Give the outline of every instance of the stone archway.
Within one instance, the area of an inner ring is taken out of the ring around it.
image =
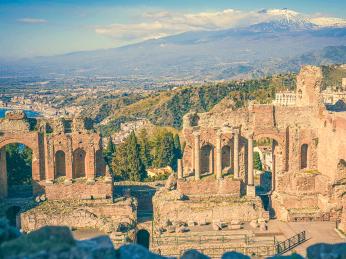
[[[300,158],[300,169],[307,169],[308,167],[308,156],[309,148],[307,144],[303,144],[301,147]]]
[[[226,145],[222,147],[221,151],[222,157],[221,162],[222,160],[222,169],[228,168],[231,167],[231,147],[228,145]]]
[[[200,150],[200,169],[202,174],[204,173],[208,173],[213,174],[214,172],[214,148],[211,144],[207,144],[203,146],[202,147]]]
[[[74,178],[82,178],[86,176],[86,153],[83,149],[79,148],[73,152],[73,174]]]
[[[45,175],[44,172],[44,156],[42,140],[37,132],[29,132],[24,134],[22,133],[12,133],[10,134],[6,133],[2,136],[0,136],[0,152],[7,145],[17,143],[22,144],[26,146],[32,150],[32,179],[36,182],[43,180]],[[1,177],[2,171],[0,167],[0,180],[2,179]],[[0,189],[0,199],[2,192]],[[0,187],[1,190],[1,184]]]
[[[39,149],[35,142],[30,139],[12,138],[2,139],[0,137],[0,198],[19,198],[30,197],[37,191],[34,187],[34,182],[39,182],[41,179],[40,169],[41,170]]]
[[[276,180],[277,174],[281,172],[286,171],[286,144],[284,136],[270,133],[259,133],[254,136],[255,143],[254,152],[254,167],[257,172],[260,172],[258,176],[259,181],[255,182],[256,188],[256,193],[258,194],[262,201],[263,208],[267,211],[269,211],[270,215],[275,215],[275,211],[273,210],[271,201],[273,192],[276,188],[277,183]],[[260,168],[258,168],[258,160],[260,160]]]
[[[66,176],[66,159],[65,152],[61,150],[60,150],[55,153],[55,178],[62,177]]]
[[[138,244],[148,249],[149,249],[150,245],[150,234],[147,230],[143,229],[142,229],[138,231],[136,235],[136,239],[137,243]]]

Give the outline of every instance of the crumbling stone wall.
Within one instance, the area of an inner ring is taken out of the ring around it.
[[[154,199],[154,223],[157,228],[164,227],[167,221],[173,222],[183,222],[187,224],[192,221],[198,224],[212,223],[216,221],[219,222],[231,223],[232,220],[239,220],[243,222],[255,220],[262,218],[265,213],[259,198],[252,199],[242,198],[238,198],[220,195],[219,196],[209,195],[203,195],[196,197],[189,197],[186,199],[181,199],[181,194],[177,191],[168,192],[163,189],[155,194]]]
[[[67,185],[63,183],[49,184],[45,184],[45,195],[48,200],[71,200],[76,199],[80,200],[89,199],[109,199],[113,197],[113,186],[112,182],[106,182],[101,180],[97,180],[94,184],[86,184],[86,181],[78,181],[71,184]]]
[[[227,179],[216,181],[213,179],[206,181],[177,181],[177,189],[181,194],[190,196],[193,195],[218,195],[236,197],[240,197],[241,189],[241,184],[240,180]]]
[[[88,183],[94,183],[96,176],[100,177],[105,175],[105,165],[102,159],[102,145],[100,135],[95,132],[90,121],[84,118],[64,119],[60,118],[52,121],[41,119],[27,119],[24,112],[11,111],[6,113],[6,117],[0,120],[0,154],[2,155],[0,175],[0,198],[7,198],[7,183],[6,178],[7,174],[6,165],[4,157],[4,149],[7,144],[16,143],[24,144],[32,150],[32,176],[34,183],[34,193],[41,192],[46,184],[53,184],[59,176],[57,170],[63,172],[63,176],[66,184],[71,184],[75,178],[82,176],[86,178]],[[76,155],[80,149],[85,155],[85,159]],[[64,159],[63,164],[60,159],[58,166],[57,151],[60,155],[60,158]],[[92,191],[96,188],[89,188],[91,193],[95,191]],[[83,165],[78,170],[77,164]],[[54,188],[50,188],[51,194]],[[78,174],[77,171],[84,171]]]
[[[228,144],[224,139],[230,139],[234,148],[234,133],[239,131],[239,149],[238,154],[233,154],[231,159],[239,155],[239,166],[240,178],[243,184],[251,184],[252,169],[249,165],[253,158],[249,152],[249,142],[265,137],[275,141],[274,158],[273,190],[277,191],[272,197],[273,203],[278,211],[282,208],[287,211],[297,209],[302,205],[315,208],[320,214],[330,211],[330,215],[339,215],[342,207],[340,194],[337,198],[335,192],[346,191],[344,182],[337,179],[337,166],[340,160],[346,160],[346,112],[328,112],[321,101],[321,86],[323,78],[322,69],[318,67],[308,66],[302,68],[297,78],[297,106],[287,106],[263,105],[250,103],[248,107],[236,110],[232,107],[200,114],[192,113],[185,116],[183,122],[183,130],[186,146],[183,157],[184,175],[193,175],[196,167],[196,152],[194,135],[198,133],[200,148],[205,143],[210,143],[215,147],[218,143],[218,134],[221,134],[221,148]],[[287,196],[292,196],[292,200],[285,200]],[[250,194],[254,188],[248,188]],[[214,166],[213,174],[218,169]],[[215,153],[214,161],[218,160]],[[304,148],[307,152],[305,158]]]
[[[99,201],[83,201],[79,200],[61,201],[47,201],[41,204],[36,207],[24,212],[20,214],[21,227],[24,232],[29,232],[48,225],[53,226],[68,226],[73,229],[81,229],[88,228],[97,229],[113,237],[120,233],[133,232],[137,221],[137,202],[132,198],[116,200],[115,203],[103,200]]]

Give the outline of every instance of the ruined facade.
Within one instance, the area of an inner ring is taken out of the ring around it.
[[[72,184],[74,180],[82,178],[86,179],[87,183],[94,184],[96,177],[105,176],[105,164],[102,156],[101,143],[101,137],[94,131],[90,120],[77,118],[73,119],[59,119],[51,121],[37,119],[27,119],[23,111],[15,111],[7,113],[5,118],[0,121],[0,157],[1,161],[0,176],[1,181],[0,188],[0,198],[7,198],[7,182],[6,155],[5,146],[12,143],[24,144],[32,150],[32,176],[35,193],[48,191],[47,196],[55,194],[48,193],[55,189],[47,186],[54,185],[58,178],[63,178],[65,186]],[[97,195],[97,191],[92,191],[96,188],[90,188],[89,195]],[[108,195],[112,195],[111,191]]]
[[[233,182],[239,182],[240,187],[240,195],[249,199],[254,198],[256,194],[255,190],[253,154],[254,144],[261,139],[270,139],[272,144],[272,187],[269,193],[273,215],[279,219],[287,221],[310,220],[341,220],[345,218],[345,207],[343,203],[343,197],[346,190],[345,162],[346,158],[346,112],[334,112],[328,111],[323,103],[321,86],[323,77],[322,71],[319,67],[307,66],[302,68],[297,78],[297,84],[295,105],[282,106],[278,105],[266,105],[250,104],[248,108],[236,109],[226,109],[222,111],[203,113],[190,113],[184,117],[183,133],[186,141],[181,171],[179,177],[182,185],[193,176],[196,182],[192,185],[197,185],[207,176],[214,175],[214,179],[220,186],[230,174]],[[199,188],[200,195],[204,193],[210,184]]]
[[[106,167],[102,152],[101,136],[94,130],[91,120],[79,118],[67,119],[60,118],[55,120],[37,119],[26,118],[25,113],[21,111],[12,111],[7,113],[5,118],[0,120],[0,216],[16,217],[16,225],[26,233],[47,225],[62,226],[69,226],[75,229],[92,228],[109,235],[115,244],[123,243],[126,237],[134,239],[133,228],[137,221],[137,201],[132,197],[115,199],[112,176]],[[18,190],[9,189],[5,146],[14,143],[23,144],[32,150],[32,191],[30,195],[23,198],[13,197],[13,192]]]

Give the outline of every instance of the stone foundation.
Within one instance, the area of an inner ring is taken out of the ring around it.
[[[87,199],[109,199],[113,197],[113,186],[111,182],[105,182],[101,180],[95,182],[90,184],[86,182],[86,180],[79,179],[79,180],[70,184],[60,183],[48,184],[42,183],[42,185],[45,185],[45,193],[48,200],[59,200],[78,199],[82,200]]]
[[[127,231],[130,239],[135,237],[131,236],[131,232],[133,235],[137,220],[137,201],[132,198],[124,198],[113,203],[107,200],[93,201],[47,201],[41,204],[36,207],[24,212],[20,214],[21,227],[24,232],[29,232],[48,225],[53,226],[68,226],[73,229],[82,229],[86,228],[97,229],[109,235],[116,244],[119,236],[124,236]]]
[[[200,224],[216,222],[220,222],[229,223],[233,220],[237,220],[245,222],[265,217],[266,213],[263,208],[259,197],[252,198],[242,197],[243,198],[209,195],[190,197],[182,196],[182,194],[177,191],[173,191],[169,192],[165,190],[161,190],[155,194],[153,201],[154,207],[154,225],[157,227],[163,227],[167,221],[182,222],[188,223],[190,221]]]
[[[198,181],[179,180],[177,183],[177,190],[181,193],[188,196],[195,195],[219,195],[235,197],[240,197],[241,191],[241,180],[234,180],[231,178],[227,178],[225,179],[216,180],[214,179]]]

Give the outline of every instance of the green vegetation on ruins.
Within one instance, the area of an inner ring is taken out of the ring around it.
[[[181,158],[182,152],[179,136],[165,129],[159,129],[150,134],[144,129],[139,132],[138,136],[133,132],[126,138],[124,142],[116,146],[110,141],[104,152],[104,155],[109,166],[116,180],[144,181],[153,180],[163,180],[169,176],[167,175],[153,179],[147,176],[146,170],[153,167],[156,168],[161,168],[169,166],[175,171],[177,168],[177,159]]]
[[[205,112],[210,110],[224,98],[230,98],[234,103],[236,107],[243,107],[250,99],[262,104],[269,103],[275,98],[275,92],[283,90],[292,90],[295,86],[295,74],[286,74],[273,76],[260,79],[231,81],[214,83],[208,83],[201,85],[186,86],[173,88],[172,90],[148,91],[138,92],[95,100],[91,107],[84,111],[84,115],[89,116],[96,120],[102,136],[108,136],[120,129],[120,123],[142,119],[146,119],[155,125],[160,126],[169,126],[177,129],[181,129],[183,116],[190,111]]]

